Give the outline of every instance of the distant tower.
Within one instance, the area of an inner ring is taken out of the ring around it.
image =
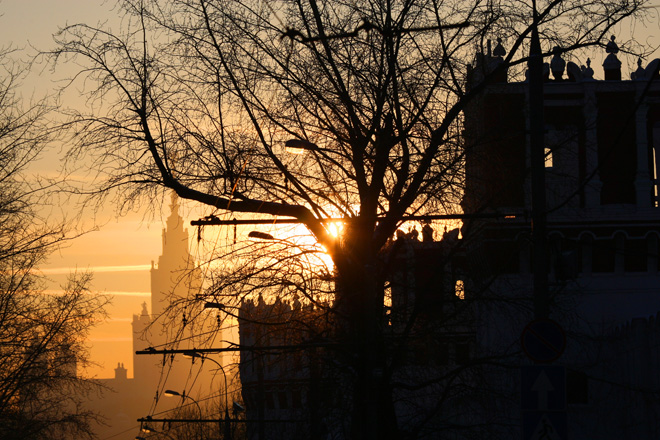
[[[147,309],[147,303],[143,304],[141,314],[133,316],[133,343],[134,351],[153,347],[157,349],[170,348],[193,348],[189,325],[184,330],[184,334],[180,333],[184,312],[179,316],[162,316],[166,311],[172,298],[189,298],[200,291],[202,284],[202,274],[188,250],[188,231],[184,227],[184,221],[179,212],[178,196],[172,192],[170,207],[171,212],[162,231],[162,253],[156,266],[152,260],[151,277],[151,314]],[[161,379],[167,378],[167,387],[183,390],[191,369],[190,361],[180,356],[168,357],[165,365],[161,356],[134,355],[134,377],[149,387],[155,392]]]
[[[217,388],[218,380],[212,383],[212,362],[203,366],[201,361],[194,365],[182,356],[135,355],[135,351],[140,351],[152,347],[159,349],[176,347],[189,349],[194,347],[189,324],[176,338],[171,333],[178,332],[182,327],[183,314],[174,316],[174,321],[161,316],[167,310],[172,296],[188,298],[198,293],[202,285],[201,271],[196,265],[188,250],[188,234],[179,211],[178,197],[172,193],[170,206],[171,212],[162,231],[162,253],[156,266],[152,260],[151,275],[151,314],[148,301],[143,303],[139,314],[134,314],[132,322],[133,338],[133,378],[128,378],[123,362],[117,365],[114,379],[107,379],[102,382],[114,391],[95,402],[95,410],[109,418],[109,426],[98,431],[102,438],[116,437],[117,433],[133,429],[136,418],[147,416],[150,410],[165,411],[173,409],[180,404],[180,399],[159,399],[165,389],[177,390],[193,397],[220,392]],[[192,385],[186,379],[193,373],[198,379],[197,388],[191,389]],[[201,304],[196,305],[201,309]]]
[[[117,367],[114,369],[115,373],[115,379],[118,380],[126,380],[127,378],[127,371],[123,363],[118,363]]]
[[[166,222],[166,227],[162,231],[162,254],[159,258],[157,268],[152,265],[151,274],[151,316],[159,316],[167,307],[168,297],[173,293],[178,296],[185,296],[192,290],[199,290],[201,283],[201,274],[195,267],[194,260],[188,250],[188,230],[183,228],[183,220],[179,213],[178,196],[173,191],[170,205],[171,213]]]
[[[142,305],[142,310],[140,315],[133,315],[132,327],[133,331],[133,355],[134,377],[140,379],[144,379],[149,377],[153,371],[154,365],[153,359],[150,359],[146,356],[137,356],[134,351],[147,349],[146,348],[151,345],[148,328],[151,323],[151,318],[147,309],[147,304],[145,301]]]

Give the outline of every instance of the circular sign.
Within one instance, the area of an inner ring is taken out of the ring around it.
[[[530,322],[523,330],[521,336],[521,342],[522,348],[528,358],[536,362],[545,363],[552,362],[561,356],[564,351],[566,343],[566,337],[564,331],[555,321],[548,319],[540,319]]]

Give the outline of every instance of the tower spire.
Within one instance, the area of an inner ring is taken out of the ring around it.
[[[170,213],[167,218],[165,227],[162,231],[162,253],[158,260],[158,267],[151,270],[152,299],[152,313],[155,317],[164,311],[168,296],[179,282],[180,278],[193,267],[193,258],[189,255],[188,242],[188,232],[184,225],[184,221],[179,212],[179,197],[173,190],[170,195]]]

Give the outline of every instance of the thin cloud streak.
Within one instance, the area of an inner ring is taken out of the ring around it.
[[[89,293],[93,295],[118,296],[143,297],[150,297],[152,293],[148,292],[128,291],[90,291]],[[65,291],[61,289],[48,289],[38,292],[50,295],[62,295]]]
[[[129,323],[133,321],[133,319],[129,318],[108,318],[106,321],[106,322],[112,324],[110,323],[123,322],[121,323],[127,322]]]
[[[101,337],[99,338],[92,338],[88,339],[88,341],[93,342],[132,342],[133,340],[132,338],[128,337],[109,337],[105,338]]]
[[[145,271],[150,270],[152,266],[149,264],[144,264],[142,265],[107,266],[89,266],[85,268],[70,267],[48,268],[41,269],[40,272],[45,275],[54,275],[67,274],[84,271],[90,271],[96,273],[125,272]]]

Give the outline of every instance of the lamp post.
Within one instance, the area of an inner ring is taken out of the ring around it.
[[[201,408],[199,404],[196,400],[185,394],[185,391],[181,393],[177,392],[178,391],[171,390],[167,389],[169,390],[165,390],[163,394],[170,397],[178,396],[182,398],[182,400],[189,399],[197,406],[200,416],[201,419],[203,415]]]
[[[178,396],[182,398],[182,400],[188,399],[192,401],[197,407],[199,412],[199,419],[201,420],[203,417],[203,413],[199,404],[196,400],[189,396],[184,392],[180,393],[176,391],[167,389],[169,390],[165,390],[163,394],[169,397],[171,397]],[[203,428],[201,434],[200,438],[203,439],[204,437],[204,432]]]
[[[164,431],[158,431],[149,425],[145,423],[146,424],[142,425],[141,430],[142,431],[149,434],[153,434],[164,435],[168,438],[172,440],[176,440],[170,434]],[[135,440],[148,440],[148,439],[142,436],[139,435],[135,437]]]
[[[204,362],[205,360],[209,360],[217,365],[223,374],[224,382],[225,418],[224,423],[224,440],[230,440],[232,437],[232,429],[230,425],[231,421],[228,409],[228,386],[226,373],[223,366],[219,362],[212,358],[206,356],[194,350],[184,352],[184,356],[192,359],[199,358]],[[206,302],[204,308],[214,308],[223,309],[225,305],[217,303]]]

